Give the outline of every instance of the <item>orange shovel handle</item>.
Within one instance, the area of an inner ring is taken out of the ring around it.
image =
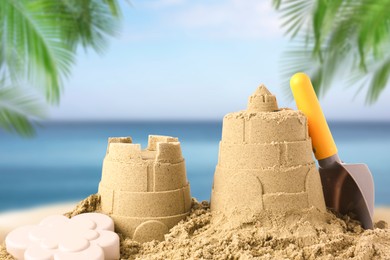
[[[304,113],[308,119],[309,130],[309,134],[312,140],[313,151],[317,160],[321,160],[337,154],[337,148],[327,123],[309,77],[303,73],[297,73],[290,79],[290,84],[298,109]]]

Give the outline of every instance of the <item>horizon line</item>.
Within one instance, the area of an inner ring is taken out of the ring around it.
[[[223,122],[223,118],[221,119],[200,119],[202,118],[186,119],[173,118],[171,119],[94,119],[90,120],[72,119],[48,120],[36,120],[35,122],[39,124],[54,123],[77,123],[81,124],[98,123],[153,123],[170,123],[172,122],[177,123],[181,122],[182,123],[201,122],[208,123],[212,123]],[[390,120],[386,119],[382,120],[375,119],[351,120],[330,119],[326,121],[329,123],[390,123]]]

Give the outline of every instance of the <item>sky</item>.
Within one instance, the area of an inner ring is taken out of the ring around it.
[[[73,67],[71,76],[65,81],[65,86],[60,105],[50,108],[49,117],[50,121],[145,120],[221,120],[226,113],[245,109],[248,98],[262,82],[276,95],[280,107],[295,107],[288,88],[282,84],[280,65],[283,54],[291,43],[290,39],[284,35],[279,16],[273,9],[270,0],[144,0],[132,0],[130,4],[123,4],[123,20],[119,36],[111,39],[106,52],[102,56],[90,51],[80,50],[77,55],[77,64]],[[356,96],[356,89],[340,84],[332,88],[320,101],[327,120],[350,121],[363,120],[390,121],[390,88],[386,89],[374,105],[369,106],[365,105],[365,90]]]

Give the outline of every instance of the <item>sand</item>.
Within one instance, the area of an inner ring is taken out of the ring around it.
[[[278,214],[266,210],[238,221],[229,221],[222,216],[211,218],[209,204],[206,200],[200,203],[193,199],[190,215],[170,230],[163,242],[153,241],[142,244],[121,235],[121,259],[240,259],[390,259],[390,230],[385,221],[378,221],[378,217],[385,219],[390,219],[390,209],[380,208],[376,217],[376,228],[372,230],[363,230],[358,223],[347,216],[337,216],[329,211],[325,213],[313,207],[308,209],[294,210]],[[86,212],[94,212],[100,209],[100,195],[92,195],[77,205],[75,209],[64,215],[69,217]],[[4,246],[0,246],[0,260],[14,259],[6,253]],[[38,213],[44,215],[48,213],[47,209]],[[27,218],[27,214],[22,215]]]
[[[101,212],[108,215],[115,221],[116,228],[119,232],[140,242],[150,241],[156,239],[162,241],[166,233],[180,221],[188,216],[191,204],[190,186],[186,176],[185,160],[182,155],[180,142],[176,137],[156,135],[149,135],[148,147],[142,151],[140,144],[132,143],[131,137],[121,137],[109,138],[106,155],[103,161],[102,176],[99,186],[98,192],[101,196]]]
[[[306,118],[301,112],[278,108],[276,99],[264,86],[260,86],[249,99],[247,110],[228,114],[224,118],[219,155],[211,197],[211,206],[206,200],[200,203],[195,199],[191,199],[179,143],[175,140],[162,140],[163,137],[152,136],[147,150],[142,152],[139,145],[133,144],[131,138],[110,138],[98,195],[92,195],[78,204],[74,210],[64,214],[69,217],[88,212],[104,212],[115,220],[116,229],[121,239],[121,259],[390,259],[390,230],[386,221],[376,221],[374,230],[364,230],[359,222],[346,215],[336,214],[326,209],[321,187],[321,181],[313,160]],[[158,233],[157,240],[141,243],[150,239],[158,226],[163,226]],[[4,247],[0,247],[0,259],[10,259]],[[388,220],[390,215],[382,209],[377,212]],[[143,235],[142,239],[137,239],[137,231],[141,226]],[[180,172],[172,166],[180,163],[182,167]],[[164,219],[176,220],[164,224]],[[186,193],[181,192],[188,186]]]
[[[352,220],[347,216],[337,217],[330,212],[324,213],[313,207],[309,209],[294,210],[278,214],[274,212],[264,211],[239,222],[234,223],[222,217],[217,220],[211,217],[208,202],[197,203],[194,199],[192,210],[188,219],[174,227],[166,237],[166,241],[158,243],[157,241],[146,243],[141,245],[127,239],[122,241],[122,259],[388,259],[390,255],[390,229],[382,229],[387,226],[380,221],[379,227],[373,230],[363,230],[357,221]]]
[[[325,202],[323,196],[320,177],[313,158],[311,139],[308,132],[308,124],[306,116],[300,111],[288,109],[279,109],[276,98],[264,85],[260,85],[248,100],[247,109],[226,114],[223,119],[222,136],[219,147],[218,163],[215,171],[211,197],[211,213],[222,213],[229,219],[246,217],[247,215],[259,213],[264,210],[275,210],[276,212],[315,207],[321,211],[326,212]],[[231,216],[232,211],[241,212],[241,215]]]

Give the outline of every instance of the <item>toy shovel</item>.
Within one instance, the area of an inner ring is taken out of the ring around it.
[[[339,158],[337,148],[334,141],[314,90],[309,77],[303,73],[297,73],[290,79],[290,84],[298,109],[302,111],[308,118],[309,134],[312,140],[313,151],[318,162],[320,175],[321,179],[326,206],[342,214],[351,214],[362,223],[363,228],[368,229],[373,229],[374,193],[374,185],[371,173],[365,164],[347,164],[342,162]]]

